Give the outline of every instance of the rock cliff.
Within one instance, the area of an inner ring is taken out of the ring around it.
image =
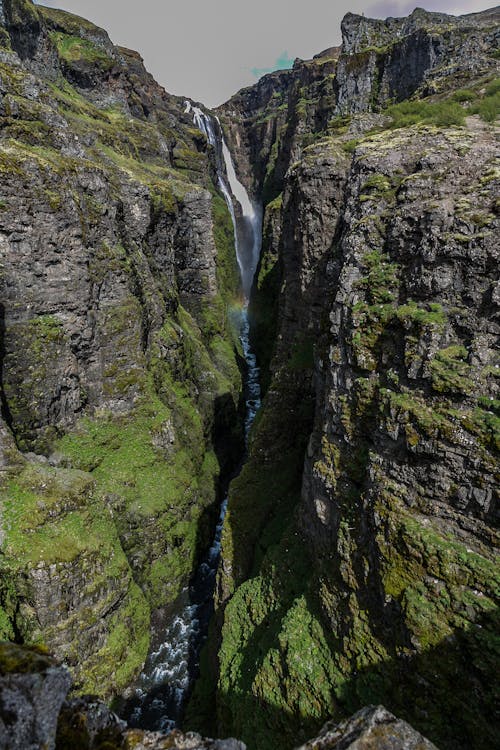
[[[241,380],[226,308],[237,292],[238,280],[229,214],[213,183],[214,167],[205,138],[183,112],[183,102],[167,94],[146,71],[138,53],[113,46],[105,32],[82,19],[63,12],[34,6],[30,0],[6,0],[3,4],[0,56],[0,336],[1,414],[0,637],[43,642],[72,666],[79,688],[105,695],[124,689],[142,665],[148,648],[150,615],[171,604],[188,581],[200,552],[206,549],[217,512],[220,478],[240,456],[238,407]]]
[[[104,729],[120,747],[239,748],[252,750],[367,747],[491,748],[498,733],[494,686],[498,668],[498,400],[498,112],[499,9],[457,18],[416,9],[408,18],[376,21],[348,13],[342,25],[343,43],[241,91],[218,111],[240,178],[265,208],[262,256],[251,299],[252,337],[262,370],[265,401],[252,429],[247,462],[231,485],[216,592],[216,612],[185,725],[208,736],[237,736],[239,741],[202,740],[201,735],[129,733],[104,705],[80,696],[92,692],[105,699],[124,691],[140,669],[150,645],[151,625],[172,607],[208,544],[224,479],[242,456],[240,356],[228,309],[239,292],[231,219],[216,185],[216,157],[179,99],[166,93],[148,74],[138,53],[112,45],[105,31],[76,16],[21,0],[1,0],[0,16],[0,640],[45,644],[70,667],[76,697],[63,706],[59,731],[78,729],[90,749]],[[7,678],[0,732],[50,745],[70,678],[41,651],[23,658],[10,648],[23,677]],[[53,721],[38,721],[32,710],[50,711]],[[14,689],[23,711],[10,711]],[[74,743],[71,732],[57,742]]]
[[[252,748],[285,748],[314,733],[330,713],[336,721],[369,703],[381,702],[443,748],[490,748],[498,729],[494,707],[498,581],[498,425],[498,148],[497,143],[499,10],[458,18],[416,10],[409,18],[375,21],[350,14],[343,20],[343,46],[308,62],[296,61],[292,72],[270,76],[223,105],[221,113],[240,175],[265,200],[264,247],[252,302],[256,348],[267,374],[267,395],[252,435],[249,459],[230,493],[218,587],[219,660],[207,660],[206,673],[192,701],[192,721],[240,736]],[[210,681],[217,684],[210,703],[206,698]]]

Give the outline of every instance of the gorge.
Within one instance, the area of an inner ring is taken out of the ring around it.
[[[42,674],[56,705],[54,728],[70,679],[39,650],[45,647],[69,668],[74,686],[61,715],[57,747],[103,748],[83,696],[91,694],[122,711],[133,728],[126,730],[100,703],[97,712],[117,747],[204,747],[257,750],[344,747],[362,734],[366,746],[490,749],[499,732],[495,691],[498,669],[498,371],[498,213],[499,9],[458,17],[417,9],[406,18],[375,20],[349,13],[342,22],[342,45],[264,77],[215,110],[169,94],[148,74],[138,53],[112,44],[105,31],[76,16],[24,0],[2,0],[0,15],[0,640],[0,747],[27,747],[8,740],[18,723],[10,694],[26,674]],[[208,737],[237,737],[230,741],[191,740],[175,732],[166,739],[133,729],[170,729],[174,723]]]
[[[227,505],[227,496],[221,504],[213,542],[190,583],[181,593],[180,601],[176,602],[176,612],[161,634],[162,643],[148,657],[133,698],[129,703],[124,715],[130,725],[163,731],[177,726],[182,720],[186,702],[198,674],[200,649],[207,636],[210,619],[213,614],[213,599],[220,554],[220,546]],[[250,430],[261,403],[260,374],[255,355],[251,349],[248,310],[249,297],[260,254],[261,224],[261,209],[253,204],[242,184],[238,181],[227,145],[224,140],[219,121],[187,102],[185,112],[192,112],[195,125],[203,132],[214,151],[218,185],[225,199],[233,224],[235,253],[240,275],[243,298],[241,309],[235,319],[244,358],[243,389],[245,396],[244,433],[247,446]]]

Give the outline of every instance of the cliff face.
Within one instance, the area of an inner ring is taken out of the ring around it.
[[[286,112],[270,110],[271,92],[262,104],[268,133],[285,121],[281,139],[264,147],[264,161],[253,162],[261,135],[258,110],[244,110],[274,78],[240,94],[221,109],[225,118],[239,110],[242,119],[225,128],[242,176],[257,189],[273,184],[266,208],[263,256],[252,303],[258,325],[256,343],[264,367],[269,363],[268,392],[252,435],[249,461],[231,489],[219,581],[220,642],[216,678],[217,730],[229,731],[257,749],[284,747],[314,732],[330,712],[337,719],[370,702],[381,701],[443,748],[488,748],[498,730],[494,712],[496,600],[499,586],[495,550],[498,510],[495,484],[498,468],[497,304],[498,158],[494,120],[498,112],[498,10],[459,19],[417,11],[408,18],[380,22],[350,15],[344,20],[342,50],[328,54],[322,79],[321,59],[299,64],[279,83],[277,99],[287,96]],[[266,336],[262,308],[273,315],[274,335]],[[192,704],[199,717],[205,707],[199,690]],[[325,87],[332,91],[330,105],[314,94]]]
[[[207,547],[221,472],[231,465],[239,451],[237,408],[241,384],[225,310],[238,286],[230,217],[212,182],[213,169],[203,134],[193,128],[181,101],[167,94],[147,73],[138,54],[112,45],[106,33],[84,20],[59,11],[34,7],[30,0],[4,0],[0,30],[0,169],[2,178],[0,201],[0,364],[2,407],[0,462],[2,497],[0,520],[0,637],[43,641],[74,668],[78,686],[105,695],[125,687],[143,663],[148,648],[150,613],[172,603],[189,578],[199,552]]]
[[[295,747],[314,735],[332,714],[336,723],[367,704],[382,702],[443,749],[491,747],[498,731],[494,710],[496,599],[499,587],[496,560],[498,449],[497,307],[498,154],[494,121],[498,113],[498,9],[457,19],[417,10],[407,19],[370,20],[348,14],[343,23],[343,45],[267,77],[240,93],[218,111],[241,179],[265,204],[263,253],[252,297],[253,339],[262,367],[266,397],[251,434],[248,462],[231,486],[216,593],[217,611],[186,726],[214,735],[235,735],[257,750]],[[146,72],[137,53],[113,46],[104,30],[63,12],[35,7],[30,0],[2,0],[0,15],[0,639],[44,642],[72,668],[76,689],[108,696],[125,688],[141,667],[149,645],[151,615],[173,604],[207,542],[222,474],[233,466],[242,448],[238,410],[241,381],[227,308],[238,289],[231,219],[215,186],[214,155],[177,98],[167,95]],[[372,746],[377,736],[405,747],[432,746],[382,709],[370,709],[338,728],[330,725],[309,747]],[[140,734],[126,739],[139,748],[173,741],[179,747],[232,747],[179,734],[166,741]],[[45,701],[43,685],[34,677],[35,698]],[[51,692],[57,709],[67,686]]]

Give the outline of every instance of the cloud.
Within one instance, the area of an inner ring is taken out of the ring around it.
[[[379,0],[366,6],[366,15],[377,18],[398,17],[408,16],[416,7],[422,7],[429,11],[445,13],[458,14],[470,12],[475,12],[474,4],[458,0]]]
[[[264,75],[271,72],[278,70],[282,70],[289,69],[293,66],[294,58],[289,57],[287,51],[284,51],[276,60],[273,66],[268,68],[252,68],[250,72],[257,78],[259,78]]]

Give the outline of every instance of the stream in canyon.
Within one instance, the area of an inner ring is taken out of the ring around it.
[[[153,643],[157,644],[150,653],[143,670],[122,712],[123,716],[132,727],[168,732],[179,724],[192,686],[199,669],[199,654],[207,636],[210,619],[213,613],[213,598],[220,555],[222,534],[227,505],[227,496],[222,502],[212,545],[199,566],[189,586],[185,587],[176,603],[175,612],[163,622],[160,632],[153,632]],[[218,186],[227,204],[233,223],[236,255],[245,302],[240,311],[240,340],[246,365],[244,376],[245,415],[245,441],[260,405],[260,374],[255,355],[251,348],[248,304],[252,283],[259,261],[262,232],[262,209],[251,200],[245,188],[238,180],[232,159],[218,119],[186,101],[186,113],[192,114],[194,123],[206,136],[209,144],[213,147],[217,171]]]

